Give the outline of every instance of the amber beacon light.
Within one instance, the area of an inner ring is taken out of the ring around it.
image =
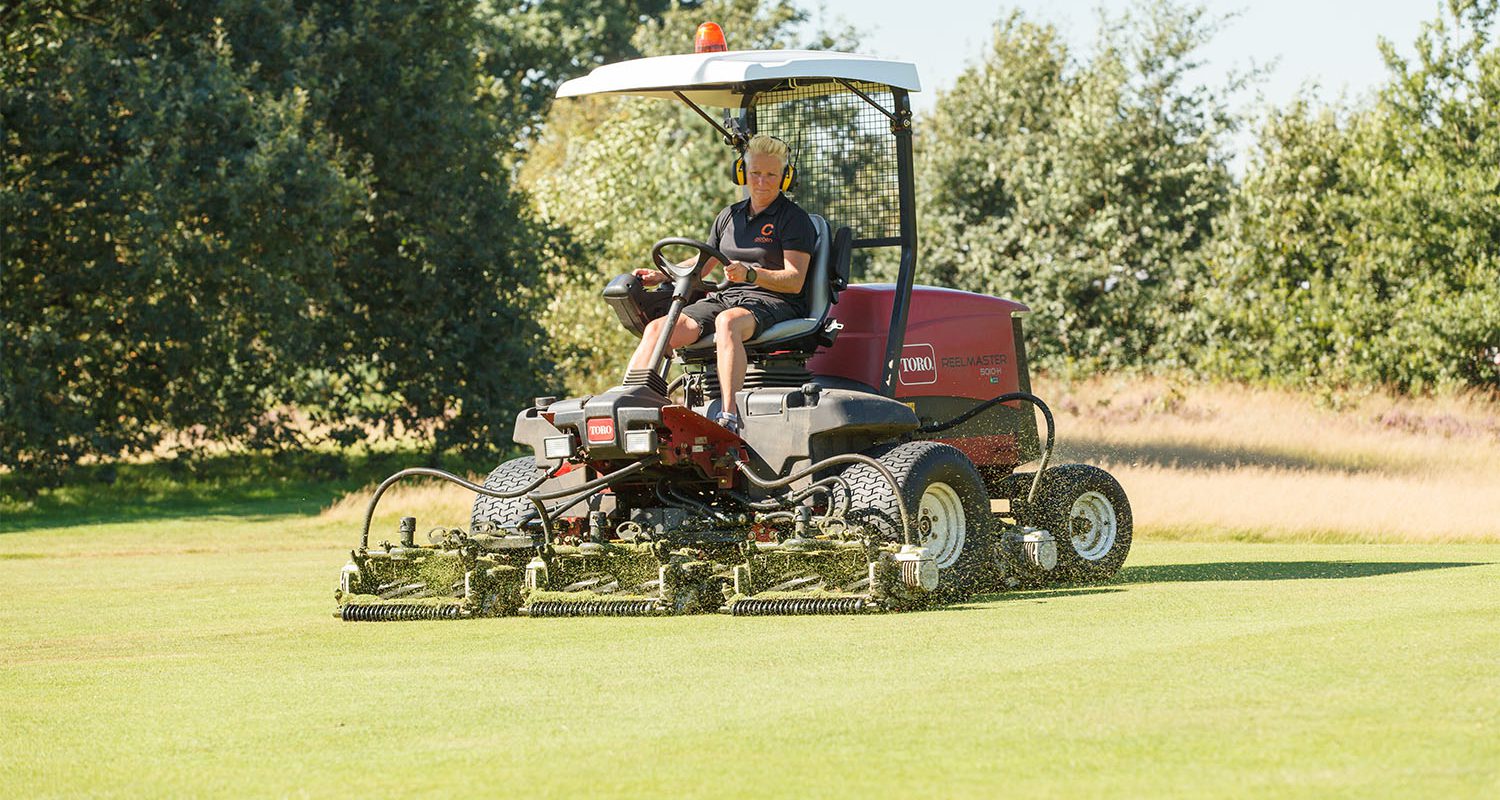
[[[721,27],[713,22],[704,22],[698,26],[695,37],[695,53],[725,52],[727,48],[725,37]]]

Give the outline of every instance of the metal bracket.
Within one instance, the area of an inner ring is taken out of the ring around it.
[[[727,145],[735,146],[741,137],[731,133],[722,125],[717,122],[701,108],[680,91],[675,91],[672,93],[691,109],[706,121],[718,132],[723,136]]]

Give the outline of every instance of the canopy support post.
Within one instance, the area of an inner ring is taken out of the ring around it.
[[[711,117],[700,107],[689,99],[682,91],[674,91],[673,94],[712,126],[718,132],[723,136],[726,145],[734,146],[737,138]]]

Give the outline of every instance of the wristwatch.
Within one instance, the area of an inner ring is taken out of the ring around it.
[[[747,265],[746,268],[746,282],[753,285],[757,282],[758,273],[755,267]]]

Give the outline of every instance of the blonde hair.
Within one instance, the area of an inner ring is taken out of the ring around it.
[[[789,145],[777,138],[762,134],[757,134],[750,139],[746,147],[745,154],[747,156],[752,153],[773,156],[779,159],[783,168],[789,163],[790,159]]]

